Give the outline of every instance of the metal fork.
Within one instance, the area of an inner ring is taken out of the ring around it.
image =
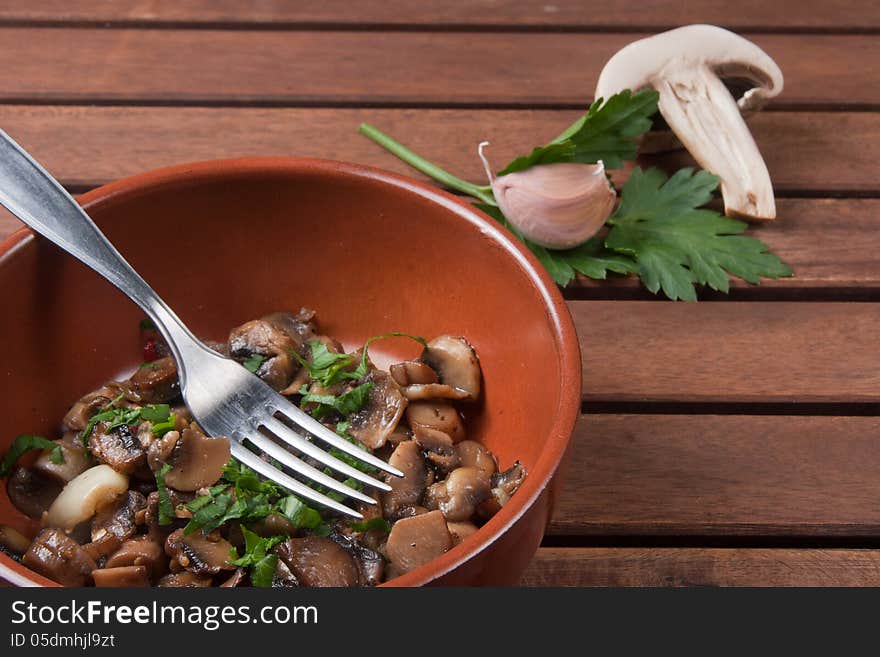
[[[275,440],[289,445],[335,472],[377,489],[388,491],[389,486],[333,456],[312,441],[317,440],[379,470],[401,477],[401,472],[325,427],[236,362],[217,353],[198,340],[111,244],[86,213],[53,177],[4,132],[0,129],[0,203],[27,225],[100,274],[134,301],[156,325],[168,344],[177,363],[182,396],[197,422],[209,435],[229,437],[234,458],[297,495],[349,516],[361,519],[360,513],[301,482],[266,461],[246,447],[247,443],[290,470],[326,488],[367,504],[376,504],[374,499],[328,475],[300,459]],[[304,435],[292,428],[289,424],[296,426]]]

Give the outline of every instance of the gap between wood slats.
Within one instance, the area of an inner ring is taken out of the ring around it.
[[[683,549],[613,548],[589,548],[577,549],[541,548],[520,583],[527,586],[880,586],[880,550],[744,549],[693,548]]]
[[[613,32],[625,34],[638,34],[660,32],[683,26],[673,23],[653,25],[643,24],[626,25],[618,24],[597,24],[588,26],[566,25],[528,25],[516,26],[487,23],[473,25],[458,23],[417,24],[379,23],[372,24],[329,22],[324,23],[288,22],[262,23],[208,22],[190,21],[166,22],[151,20],[74,20],[61,22],[50,19],[40,20],[0,19],[0,27],[23,28],[189,30],[276,32],[297,32],[301,31],[318,32],[410,33],[519,34],[582,34],[587,35]],[[766,26],[754,24],[735,25],[727,24],[719,26],[735,31],[748,32],[752,34],[817,35],[871,35],[880,34],[880,28],[874,26],[804,27]]]
[[[435,106],[585,107],[602,66],[619,48],[633,40],[637,35],[600,33],[587,39],[575,34],[510,34],[400,33],[388,34],[179,30],[115,30],[47,28],[0,28],[5,57],[0,74],[0,101],[60,103],[91,102],[193,104],[332,104]],[[750,35],[778,61],[786,76],[786,89],[775,108],[880,108],[880,89],[874,84],[870,62],[880,59],[880,41],[869,36],[769,35]]]
[[[267,3],[256,0],[191,0],[184,3],[158,0],[149,3],[119,0],[43,0],[37,3],[27,0],[7,0],[0,9],[0,21],[11,24],[69,25],[78,24],[144,27],[218,27],[228,29],[346,29],[551,31],[658,30],[682,24],[707,22],[741,30],[763,30],[808,32],[873,31],[880,25],[880,15],[876,3],[865,0],[804,0],[793,10],[760,0],[732,3],[721,0],[700,0],[679,4],[607,2],[597,11],[576,0],[555,0],[552,4],[541,0],[450,0],[416,3],[409,0],[364,0],[354,3],[343,0],[328,0],[318,3]]]

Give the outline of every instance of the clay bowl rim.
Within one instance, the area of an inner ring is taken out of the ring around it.
[[[568,308],[559,290],[546,271],[530,251],[495,221],[463,199],[439,189],[394,173],[365,165],[313,158],[243,157],[180,164],[132,175],[103,185],[78,196],[78,201],[87,210],[92,206],[122,195],[140,195],[164,186],[186,183],[215,182],[219,179],[263,173],[293,175],[320,173],[332,177],[355,177],[388,187],[390,193],[412,194],[442,207],[477,231],[476,239],[489,239],[499,245],[523,271],[543,300],[544,312],[552,325],[561,376],[559,406],[554,411],[555,418],[542,453],[517,495],[475,534],[436,560],[382,585],[408,587],[425,585],[453,571],[491,546],[530,509],[552,480],[565,453],[580,413],[581,397],[581,363],[579,342]],[[16,586],[60,586],[38,575],[0,552],[0,577]],[[16,251],[36,236],[28,227],[22,227],[0,243],[0,267],[10,261]]]

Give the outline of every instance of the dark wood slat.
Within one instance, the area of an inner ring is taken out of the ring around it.
[[[499,168],[515,156],[553,138],[581,114],[571,110],[485,110],[477,114],[468,110],[302,109],[276,108],[203,108],[0,106],[0,121],[6,130],[39,156],[66,184],[89,188],[125,175],[184,161],[253,154],[321,157],[363,162],[416,177],[421,175],[355,132],[360,122],[370,122],[419,152],[465,178],[482,181],[485,176],[474,149],[478,141],[491,139],[490,158]],[[874,152],[880,149],[880,113],[796,112],[773,112],[756,115],[750,123],[778,190],[787,195],[820,190],[832,194],[880,193],[880,181],[875,174]],[[645,161],[669,167],[692,165],[684,150]],[[802,221],[798,213],[791,220]]]
[[[551,4],[541,0],[448,0],[441,2],[413,2],[409,0],[328,0],[310,3],[288,2],[267,2],[263,0],[189,0],[184,3],[171,0],[157,0],[147,3],[131,0],[43,0],[37,3],[27,0],[7,0],[0,9],[0,20],[59,22],[83,21],[150,23],[195,23],[241,25],[326,25],[357,26],[361,25],[476,26],[579,28],[598,28],[663,27],[689,23],[706,22],[733,27],[860,29],[880,26],[880,13],[876,3],[865,0],[808,0],[798,3],[796,11],[782,11],[778,4],[755,0],[732,3],[721,0],[710,0],[673,4],[661,2],[607,3],[598,10],[596,5],[578,0],[556,0]]]
[[[541,548],[523,578],[522,585],[531,586],[832,586],[880,586],[880,550],[867,550],[675,548],[646,549],[640,548]]]
[[[534,106],[584,106],[588,101],[601,67],[614,52],[639,35],[625,34],[513,34],[310,32],[29,28],[0,28],[5,63],[0,73],[0,101],[206,103],[486,105]],[[778,61],[786,76],[786,93],[774,107],[875,107],[880,105],[880,87],[874,83],[871,63],[880,60],[880,41],[873,36],[787,35],[756,35],[752,38]]]
[[[880,417],[836,417],[708,415],[590,415],[581,419],[573,439],[574,445],[549,533],[582,536],[861,536],[880,537],[880,478],[876,477],[880,461]],[[645,359],[645,364],[670,362],[657,353]],[[844,323],[832,315],[828,321]],[[584,349],[590,351],[590,342],[583,342]]]
[[[880,316],[880,304],[856,303],[739,302],[684,304],[655,302],[583,301],[569,303],[582,345],[584,399],[588,401],[741,402],[880,403],[880,348],[876,339]]]

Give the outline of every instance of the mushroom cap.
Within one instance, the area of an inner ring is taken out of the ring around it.
[[[754,43],[728,30],[713,25],[695,24],[674,29],[630,43],[609,59],[601,73],[596,87],[595,98],[607,98],[627,88],[634,92],[654,85],[654,80],[661,77],[671,62],[705,63],[722,78],[744,79],[756,84],[736,100],[742,113],[757,110],[770,98],[777,96],[783,90],[783,75],[775,61]]]

